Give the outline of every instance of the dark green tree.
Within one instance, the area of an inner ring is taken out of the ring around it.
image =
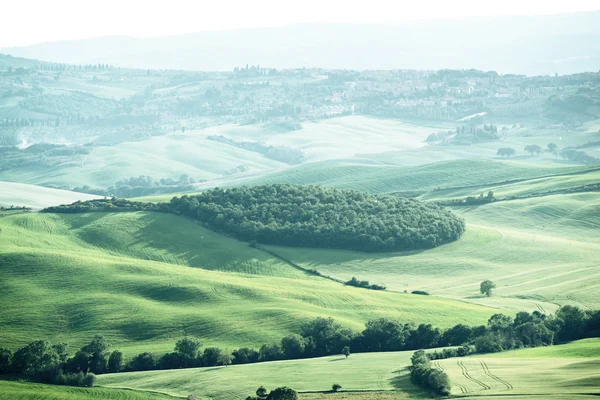
[[[485,294],[488,297],[492,295],[492,291],[495,287],[496,289],[496,284],[489,280],[486,280],[480,283],[480,290],[481,294]]]
[[[108,372],[112,373],[116,373],[121,371],[123,368],[123,355],[120,351],[116,350],[114,350],[110,355],[108,359],[108,363],[107,368]]]

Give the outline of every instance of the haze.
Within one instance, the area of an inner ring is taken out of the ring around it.
[[[272,0],[263,0],[252,2],[233,0],[209,2],[195,2],[187,0],[159,1],[148,1],[134,0],[128,1],[108,0],[93,6],[73,0],[62,0],[51,2],[36,0],[3,3],[3,14],[7,16],[0,25],[0,47],[22,46],[43,42],[112,35],[123,35],[141,37],[161,36],[213,30],[283,26],[296,23],[319,22],[386,23],[393,24],[405,21],[438,18],[508,15],[541,15],[594,10],[600,10],[599,2],[593,0],[565,1],[523,1],[513,0],[493,3],[469,0],[451,2],[432,0],[408,4],[383,0],[369,1],[369,7],[365,7],[364,2],[335,0],[327,1],[309,0],[301,2],[283,2]]]

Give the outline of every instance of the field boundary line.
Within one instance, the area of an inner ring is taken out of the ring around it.
[[[480,363],[483,369],[485,374],[500,383],[506,386],[508,390],[511,390],[515,388],[508,382],[491,373],[487,364],[484,360],[480,360]]]

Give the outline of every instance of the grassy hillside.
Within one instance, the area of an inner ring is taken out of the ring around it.
[[[19,382],[5,381],[0,380],[0,400],[79,400],[102,399],[129,400],[161,400],[172,399],[171,396],[153,393],[105,388],[82,388],[40,384]]]
[[[365,158],[360,159],[334,160],[310,163],[279,171],[251,173],[209,180],[196,186],[200,190],[216,187],[281,183],[294,184],[317,185],[356,190],[372,193],[407,193],[424,194],[424,199],[438,199],[459,197],[494,189],[490,183],[519,179],[532,179],[555,174],[575,173],[587,170],[587,167],[549,167],[520,162],[470,159],[446,161],[420,166],[405,167],[387,164]],[[174,196],[172,194],[146,197],[147,201],[168,201]],[[432,191],[441,188],[453,188],[448,190]],[[454,188],[468,186],[467,190]]]
[[[14,206],[23,207],[23,206],[35,209],[39,209],[62,204],[72,203],[79,200],[90,200],[99,197],[90,195],[61,190],[52,189],[39,186],[25,184],[6,182],[0,182],[0,206],[7,207]]]
[[[261,385],[271,389],[280,386],[286,385],[298,391],[329,391],[333,383],[338,383],[346,390],[362,390],[366,391],[389,390],[400,390],[419,395],[420,391],[409,382],[408,369],[412,352],[390,352],[386,353],[375,353],[353,354],[347,360],[343,355],[311,359],[270,362],[248,365],[226,367],[111,374],[99,376],[98,385],[116,388],[131,388],[137,390],[148,390],[177,396],[192,393],[217,400],[222,399],[242,399],[251,394]]]
[[[305,250],[271,247],[273,251],[307,268],[315,268],[322,273],[345,279],[355,276],[384,284],[390,289],[401,291],[426,290],[435,295],[454,297],[474,303],[491,305],[502,308],[553,311],[561,304],[571,304],[586,308],[600,306],[600,298],[596,289],[600,286],[600,271],[597,260],[600,244],[597,233],[600,226],[600,192],[565,195],[560,195],[495,203],[473,208],[455,208],[466,219],[467,228],[463,237],[456,242],[426,252],[393,253],[374,255],[326,250]],[[498,286],[491,298],[482,297],[479,293],[479,283],[487,278],[493,280]]]
[[[575,341],[565,345],[534,348],[502,352],[486,356],[490,358],[600,358],[600,339],[596,338]]]
[[[298,329],[301,323],[319,316],[331,316],[351,329],[360,330],[368,319],[385,316],[405,321],[428,322],[441,326],[483,323],[496,310],[451,300],[368,290],[344,286],[321,278],[308,275],[243,243],[217,235],[183,218],[165,214],[143,213],[95,213],[74,215],[29,214],[8,216],[1,219],[0,264],[2,276],[0,291],[4,311],[0,316],[0,344],[13,347],[38,338],[67,341],[77,347],[98,333],[103,333],[115,347],[120,348],[129,356],[144,351],[169,351],[177,339],[187,334],[200,336],[207,344],[232,349],[239,346],[256,346],[276,340]]]
[[[533,195],[544,195],[592,184],[597,184],[600,180],[600,170],[595,168],[587,170],[575,171],[571,173],[563,173],[547,177],[527,179],[523,181],[506,184],[485,184],[473,187],[454,189],[456,188],[441,190],[424,194],[421,198],[427,200],[445,200],[455,198],[464,198],[468,196],[477,196],[482,193],[486,193],[491,190],[497,198],[530,196]]]
[[[333,383],[340,383],[345,391],[399,391],[397,399],[405,396],[424,397],[410,382],[407,367],[413,352],[357,353],[346,359],[342,356],[273,362],[227,367],[111,374],[99,376],[98,385],[107,387],[127,388],[178,395],[193,393],[215,399],[244,398],[262,384],[268,388],[285,385],[300,391],[328,391]],[[460,387],[464,388],[467,394],[508,394],[512,395],[533,393],[544,394],[559,393],[579,393],[592,392],[594,388],[593,380],[600,378],[597,368],[600,364],[600,358],[571,358],[573,349],[596,348],[600,340],[593,339],[547,348],[555,353],[551,361],[547,358],[534,358],[536,353],[548,353],[546,347],[506,352],[507,358],[473,357],[442,360],[433,364],[447,370],[454,383],[453,394],[462,395]],[[462,375],[458,362],[464,364],[470,375],[490,386],[490,390],[482,391],[482,387]],[[493,379],[483,371],[482,360],[492,373],[512,386],[510,390],[500,381]],[[550,374],[542,382],[532,383],[540,377],[540,372]],[[589,383],[584,382],[586,378],[591,379]],[[565,374],[561,379],[558,374]]]

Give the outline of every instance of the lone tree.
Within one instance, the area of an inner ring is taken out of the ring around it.
[[[558,145],[554,143],[549,143],[547,146],[548,151],[552,153],[555,153],[558,149]]]
[[[339,384],[336,383],[332,385],[332,391],[335,392],[339,391],[343,387]]]
[[[510,148],[501,148],[497,150],[497,156],[506,157],[511,157],[515,155],[516,153],[514,149]]]
[[[342,350],[342,354],[345,355],[346,358],[348,358],[351,353],[350,352],[350,347],[348,346],[344,346]]]
[[[538,155],[542,152],[542,148],[538,145],[528,145],[524,147],[524,151],[530,153],[530,155]]]
[[[489,280],[486,280],[480,283],[480,292],[488,297],[492,295],[492,291],[495,287],[496,289],[496,284]]]

